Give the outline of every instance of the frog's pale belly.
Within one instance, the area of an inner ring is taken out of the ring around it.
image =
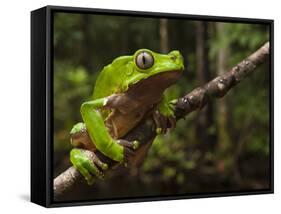
[[[108,117],[105,122],[105,124],[108,129],[110,134],[114,139],[118,139],[123,137],[125,135],[137,125],[143,118],[149,110],[149,108],[143,108],[127,113],[122,113],[121,111],[117,110],[112,111],[110,115]]]

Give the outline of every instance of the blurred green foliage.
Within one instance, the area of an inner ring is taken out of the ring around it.
[[[198,128],[198,119],[200,111],[189,114],[185,119],[178,121],[176,129],[163,136],[157,136],[141,168],[137,170],[120,169],[115,171],[107,181],[97,182],[93,187],[83,186],[73,199],[85,199],[146,196],[151,195],[170,195],[175,194],[264,189],[269,187],[269,84],[270,72],[268,63],[258,67],[255,73],[230,91],[222,101],[214,101],[215,107],[212,111],[213,123],[206,128]],[[93,87],[98,74],[104,66],[120,55],[130,55],[140,48],[147,48],[161,53],[159,29],[160,25],[159,19],[135,17],[95,15],[64,13],[56,13],[54,17],[54,160],[54,175],[60,173],[70,165],[68,154],[71,148],[69,141],[69,132],[73,125],[81,120],[80,111],[80,105],[85,101],[91,99]],[[224,34],[217,33],[216,22],[208,22],[208,40],[205,44],[208,48],[210,75],[213,77],[217,76],[218,54],[222,47],[227,47],[229,53],[226,63],[228,69],[253,52],[269,39],[269,25],[260,24],[224,23]],[[178,83],[170,88],[168,92],[170,98],[175,98],[183,95],[199,85],[197,68],[196,41],[196,21],[177,19],[169,19],[167,29],[169,50],[179,49],[185,58],[186,71]],[[221,134],[217,124],[222,116],[217,110],[222,103],[226,106],[228,114],[224,116],[227,122],[224,135],[229,137],[223,139],[230,142],[219,142],[218,138],[212,145],[208,140],[202,141],[199,135],[208,135],[217,136]],[[228,147],[220,147],[222,143],[227,143]]]

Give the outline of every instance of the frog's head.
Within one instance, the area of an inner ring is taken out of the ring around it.
[[[125,73],[126,77],[122,83],[122,91],[126,91],[126,90],[136,86],[141,87],[147,87],[153,90],[156,87],[163,90],[167,88],[178,80],[182,73],[184,69],[183,58],[179,51],[175,50],[167,54],[159,54],[147,49],[141,49],[136,51],[134,55],[126,57],[125,69]]]

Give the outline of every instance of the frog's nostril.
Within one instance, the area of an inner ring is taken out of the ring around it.
[[[176,61],[177,57],[174,55],[170,57],[172,59],[170,60]]]

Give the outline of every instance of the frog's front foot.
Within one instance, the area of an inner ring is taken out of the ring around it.
[[[83,175],[89,185],[93,184],[94,182],[94,176],[99,178],[101,179],[105,178],[103,172],[99,169],[105,170],[109,167],[107,164],[102,162],[95,154],[95,153],[88,150],[82,149],[76,149],[76,148],[71,150],[70,155],[70,159],[75,168]]]
[[[126,168],[128,165],[129,158],[135,155],[135,150],[139,148],[140,144],[139,142],[135,140],[136,141],[129,141],[121,139],[117,140],[117,143],[123,146],[124,150],[124,164]]]
[[[163,134],[167,133],[167,130],[175,128],[176,124],[176,120],[174,116],[165,116],[162,114],[157,110],[153,112],[153,118],[156,125],[156,130],[157,134]]]

